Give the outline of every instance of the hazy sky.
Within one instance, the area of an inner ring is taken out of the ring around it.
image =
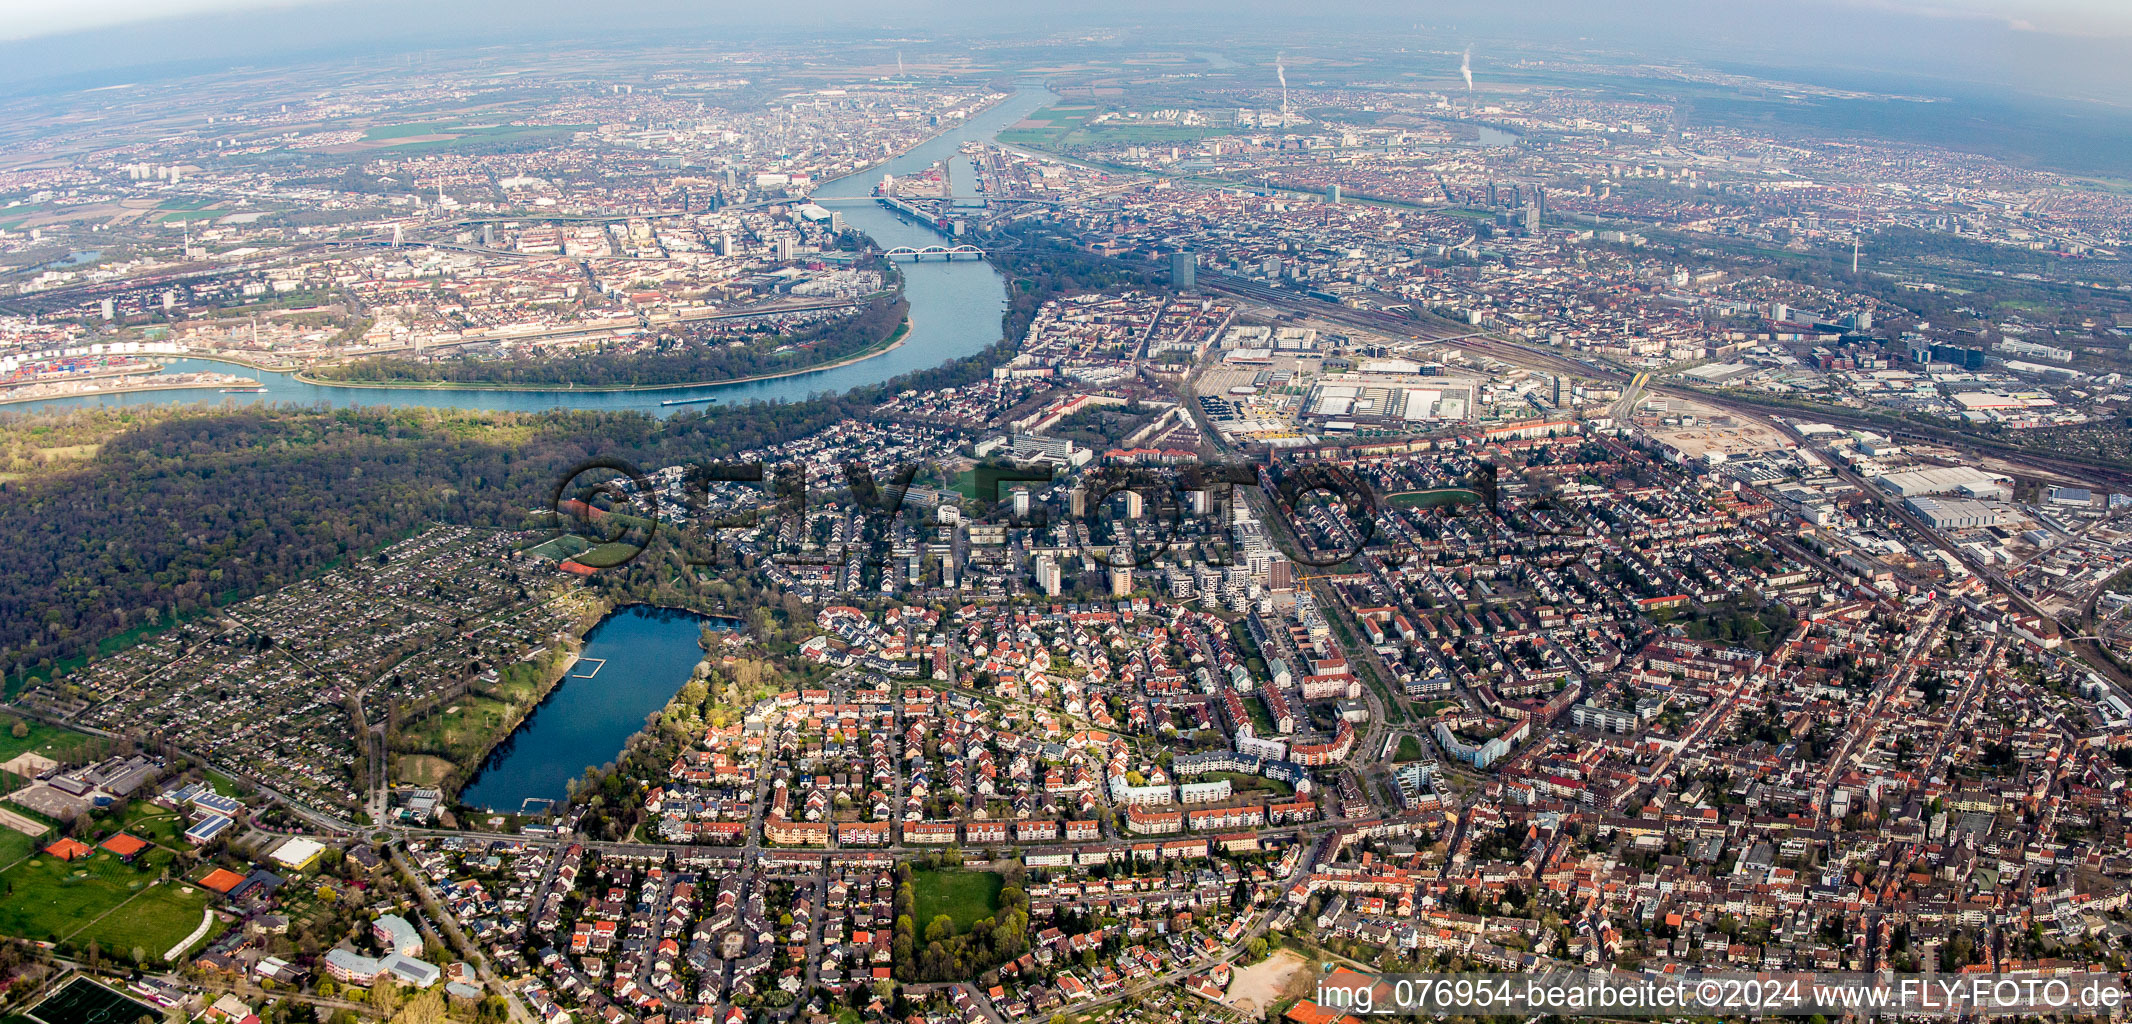
[[[0,0],[0,39],[23,39],[143,21],[273,6],[291,6],[321,2],[317,0]]]
[[[2100,32],[2116,35],[2132,34],[2132,5],[2122,0],[1851,0],[1861,5],[1903,12],[1945,17],[1969,17],[2000,21],[2018,30],[2078,35]]]
[[[912,46],[964,36],[1019,39],[1037,45],[1095,37],[1153,47],[1345,45],[1360,39],[1377,49],[1455,52],[1476,45],[1476,73],[1496,54],[1539,47],[1610,55],[1634,62],[1687,62],[1785,78],[1793,72],[1849,87],[1940,96],[2011,93],[2074,98],[2132,112],[2132,0],[1518,0],[1339,0],[1325,7],[1275,0],[1078,0],[1068,3],[1001,0],[810,0],[801,4],[763,4],[737,0],[636,0],[620,5],[568,0],[0,0],[0,95],[59,93],[160,77],[422,51],[443,54],[497,44],[625,49],[645,45],[717,46],[778,38],[838,47],[891,38]]]
[[[238,12],[263,8],[323,5],[336,0],[0,0],[0,39],[21,39],[191,15]],[[1836,0],[1844,4],[1901,13],[1993,20],[2019,30],[2079,35],[2104,34],[2132,36],[2132,4],[2122,0]],[[1725,0],[1723,7],[1752,6],[1757,0]],[[731,1],[706,3],[709,14]],[[449,0],[439,6],[456,6]]]

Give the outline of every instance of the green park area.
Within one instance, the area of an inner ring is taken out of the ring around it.
[[[390,140],[430,135],[443,134],[457,123],[449,121],[413,122],[394,125],[374,126],[365,130],[362,137],[367,141]]]
[[[992,872],[947,868],[914,872],[912,882],[916,921],[921,929],[940,915],[949,916],[958,933],[968,931],[977,921],[993,916],[998,909],[999,895],[1004,885],[1003,876]]]
[[[452,785],[465,780],[461,769],[472,770],[498,738],[508,733],[532,706],[545,697],[551,673],[560,673],[568,650],[550,649],[543,658],[503,666],[496,681],[471,690],[401,726],[393,742],[393,776],[401,782],[428,787]]]
[[[423,152],[455,149],[482,152],[497,152],[563,141],[576,131],[587,129],[592,125],[469,124],[456,121],[433,121],[376,126],[366,129],[362,140],[368,148],[389,147],[398,152]]]
[[[0,934],[56,943],[67,949],[84,949],[92,941],[113,955],[128,955],[137,947],[152,961],[197,929],[212,894],[183,880],[161,881],[164,871],[177,858],[173,851],[157,846],[141,854],[130,864],[102,848],[70,861],[41,852],[0,872]]]
[[[1100,111],[1095,105],[1060,105],[1036,111],[1020,122],[999,133],[998,138],[1002,143],[1043,147],[1059,143],[1069,135],[1085,127],[1088,121]]]
[[[1443,489],[1399,492],[1385,496],[1386,503],[1403,507],[1430,508],[1480,503],[1483,499],[1477,491],[1461,488],[1447,488]]]
[[[35,752],[58,761],[66,761],[68,756],[88,741],[88,735],[42,723],[13,716],[0,716],[0,763],[4,763],[25,752]],[[23,727],[19,730],[15,728],[18,724]]]
[[[518,711],[508,702],[469,692],[438,711],[404,727],[398,746],[397,766],[400,779],[412,784],[428,786],[440,785],[461,764],[470,764],[481,756],[496,737],[504,734],[517,719]]]
[[[1234,792],[1240,795],[1251,794],[1263,794],[1282,797],[1293,796],[1293,787],[1289,783],[1250,773],[1215,772],[1193,781],[1229,781]]]

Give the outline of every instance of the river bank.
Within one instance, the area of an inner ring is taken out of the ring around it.
[[[291,375],[298,381],[318,387],[378,390],[412,390],[593,393],[651,392],[731,386],[780,379],[841,368],[881,356],[901,347],[912,326],[907,316],[887,338],[863,351],[835,361],[771,373],[719,380],[660,384],[595,386],[502,384],[498,383],[347,381],[315,377],[307,370],[300,370]]]
[[[870,174],[901,160],[918,149],[953,134],[980,116],[1010,102],[1022,88],[1018,87],[1015,91],[1006,94],[971,111],[963,120],[961,125],[944,129],[936,134],[923,138],[872,163],[861,166],[827,183],[832,184]],[[816,199],[820,194],[808,198]]]
[[[539,675],[523,693],[467,689],[462,693],[428,703],[411,713],[401,727],[403,737],[434,732],[431,718],[455,714],[455,708],[486,700],[504,709],[500,718],[463,749],[451,749],[455,744],[427,744],[418,749],[391,749],[389,736],[387,783],[395,785],[406,783],[438,789],[452,797],[478,773],[497,745],[517,731],[529,716],[550,698],[581,655],[584,636],[614,613],[615,607],[605,598],[594,597],[575,611],[569,627],[558,639],[557,645],[539,652]]]
[[[274,364],[265,362],[241,353],[232,354],[214,350],[202,352],[185,352],[185,356],[204,358],[238,365],[263,372],[288,374],[296,372],[303,368],[301,363],[290,363]]]
[[[216,388],[228,388],[247,389],[261,387],[260,382],[249,378],[231,377],[220,380],[201,382],[165,382],[117,385],[63,395],[38,395],[16,396],[11,393],[0,396],[0,407],[4,405],[68,400],[110,395],[118,395],[173,390],[198,390]]]
[[[340,407],[405,406],[451,409],[633,411],[664,418],[701,401],[740,404],[757,401],[801,402],[825,393],[844,393],[976,355],[1000,341],[1002,318],[1008,307],[1006,281],[989,260],[899,264],[910,325],[900,344],[825,364],[703,386],[661,385],[655,390],[511,389],[457,385],[410,386],[381,384],[354,386],[301,379],[294,373],[272,372],[261,381],[267,392],[244,395],[185,394],[174,388],[169,395],[107,393],[24,402],[28,409],[56,409],[82,406],[224,401]],[[826,183],[815,191],[816,200],[851,200],[844,212],[847,226],[867,236],[878,249],[937,243],[938,235],[907,223],[870,201],[872,188],[881,173],[911,174],[955,153],[963,142],[984,141],[1057,97],[1032,82],[953,127],[861,171]],[[178,368],[196,370],[244,366],[210,357],[180,357]]]

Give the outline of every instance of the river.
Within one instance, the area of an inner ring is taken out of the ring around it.
[[[613,612],[585,634],[581,657],[539,706],[493,750],[459,797],[469,806],[516,813],[529,800],[563,800],[568,780],[581,776],[585,769],[615,758],[631,735],[643,728],[646,717],[664,707],[687,682],[702,653],[698,640],[702,626],[738,625],[736,620],[709,618],[686,612],[635,605]]]
[[[912,328],[899,347],[877,356],[835,368],[774,379],[695,388],[640,391],[514,391],[414,388],[340,388],[304,383],[291,374],[262,371],[221,360],[190,357],[169,362],[172,371],[220,371],[255,378],[267,389],[261,394],[223,394],[214,388],[164,390],[88,396],[0,405],[0,412],[184,402],[292,403],[301,405],[425,407],[522,411],[554,409],[633,410],[660,416],[706,404],[666,406],[667,400],[715,397],[718,402],[791,401],[867,386],[979,352],[1000,339],[1005,302],[1004,279],[985,261],[899,263]],[[941,236],[892,214],[868,197],[884,174],[908,175],[955,156],[958,147],[969,140],[990,141],[1001,131],[1057,98],[1041,85],[1024,84],[1006,100],[881,166],[826,183],[813,195],[881,247],[939,245]]]
[[[1485,124],[1477,125],[1479,144],[1484,147],[1505,147],[1517,145],[1521,138],[1518,134]]]

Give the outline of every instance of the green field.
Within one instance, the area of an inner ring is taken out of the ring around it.
[[[1258,775],[1232,772],[1215,772],[1197,778],[1193,781],[1216,781],[1225,779],[1231,782],[1234,793],[1243,794],[1261,792],[1279,796],[1289,796],[1293,794],[1293,787],[1288,783]]]
[[[217,794],[230,797],[235,797],[239,795],[239,789],[234,780],[221,772],[210,769],[204,772],[205,779]]]
[[[212,897],[207,890],[184,883],[165,883],[150,887],[120,908],[71,937],[71,944],[81,948],[94,939],[103,950],[124,955],[134,948],[141,948],[151,960],[158,958],[197,928]],[[210,938],[227,925],[218,919],[208,932]]]
[[[1408,735],[1401,738],[1393,757],[1394,763],[1401,763],[1421,760],[1426,756],[1419,742],[1414,736]]]
[[[580,564],[596,568],[611,568],[628,563],[643,549],[643,545],[619,542],[596,545],[571,559]]]
[[[532,556],[558,561],[581,553],[590,547],[590,543],[578,535],[565,533],[528,549],[527,553]]]
[[[977,500],[978,496],[977,492],[976,469],[972,468],[957,473],[954,477],[944,488],[955,492],[970,500]],[[1007,496],[1003,492],[1002,497]]]
[[[1000,142],[1054,150],[1115,145],[1162,145],[1194,142],[1224,133],[1224,129],[1208,126],[1137,122],[1120,118],[1093,125],[1093,121],[1104,109],[1090,104],[1047,108],[1033,113],[1022,123],[1010,127],[999,134]]]
[[[1034,122],[1043,122],[1054,126],[1079,127],[1084,125],[1099,113],[1099,108],[1093,104],[1062,105],[1044,108],[1032,113],[1026,120]]]
[[[399,779],[419,785],[436,785],[460,764],[473,764],[495,738],[505,733],[514,713],[512,706],[503,701],[473,693],[469,693],[405,728],[402,747],[398,751]]]
[[[1053,145],[1085,126],[1089,120],[1099,112],[1097,107],[1090,105],[1049,107],[1034,112],[1025,119],[1029,126],[1012,126],[998,134],[999,141],[1010,144],[1045,146]]]
[[[441,121],[439,122],[416,122],[385,126],[375,126],[365,130],[362,137],[365,141],[386,140],[436,134],[445,134],[457,122]]]
[[[947,869],[935,871],[916,871],[913,877],[913,892],[915,899],[915,919],[921,930],[938,916],[945,914],[953,921],[958,933],[965,932],[977,921],[993,916],[998,906],[998,896],[1004,885],[1004,878],[997,873],[958,869]]]
[[[62,941],[153,886],[162,868],[176,858],[168,849],[153,849],[140,856],[134,865],[127,865],[108,852],[99,850],[91,857],[69,863],[41,853],[0,873],[0,934],[46,941]],[[191,920],[150,955],[157,955],[196,926],[206,899],[204,895],[194,904]]]
[[[0,762],[5,762],[24,752],[34,751],[57,760],[66,761],[66,756],[86,743],[89,737],[85,734],[34,721],[29,721],[13,716],[0,716]],[[16,722],[25,722],[28,731],[26,736],[17,739],[11,732]]]
[[[129,807],[117,828],[135,836],[166,847],[176,848],[183,841],[183,834],[189,823],[176,812],[144,800],[136,800]]]
[[[10,828],[0,829],[0,869],[13,864],[34,852],[37,848],[37,841],[29,836]]]
[[[1480,503],[1483,499],[1478,492],[1461,487],[1436,490],[1399,492],[1386,496],[1386,502],[1394,506],[1427,508],[1442,506]]]

